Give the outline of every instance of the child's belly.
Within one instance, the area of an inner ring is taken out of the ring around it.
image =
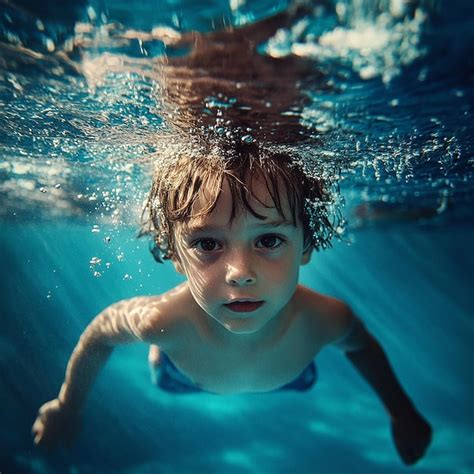
[[[276,390],[298,378],[313,360],[316,354],[309,350],[302,354],[299,350],[297,356],[286,353],[286,357],[281,355],[269,357],[260,356],[252,358],[243,356],[239,358],[227,357],[222,354],[215,355],[207,354],[201,354],[192,360],[182,355],[168,354],[175,366],[196,386],[205,391],[221,394],[231,394],[255,392],[267,392]]]

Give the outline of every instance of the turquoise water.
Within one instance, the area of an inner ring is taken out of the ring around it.
[[[134,345],[118,348],[96,382],[87,405],[81,432],[73,448],[44,453],[33,446],[30,431],[38,406],[57,395],[69,355],[86,325],[100,310],[119,299],[164,292],[182,281],[169,264],[155,264],[144,239],[136,240],[140,209],[150,183],[150,170],[167,139],[168,116],[160,74],[150,74],[150,65],[167,51],[162,41],[141,41],[158,24],[181,30],[209,31],[225,24],[250,25],[286,8],[286,2],[169,1],[161,8],[139,2],[71,2],[64,6],[52,1],[43,8],[27,0],[0,6],[0,269],[1,275],[0,342],[0,473],[350,473],[471,473],[474,468],[474,374],[472,273],[474,266],[474,176],[473,141],[474,15],[470,2],[410,2],[406,12],[395,11],[403,2],[340,1],[302,17],[261,46],[261,54],[302,59],[311,63],[304,108],[293,113],[320,143],[310,149],[292,143],[294,155],[319,161],[325,173],[337,171],[334,199],[344,216],[342,240],[331,249],[314,254],[311,264],[302,268],[301,283],[347,301],[383,345],[404,387],[434,428],[433,444],[416,467],[404,468],[391,441],[387,416],[373,393],[340,353],[330,347],[318,356],[319,380],[310,392],[228,396],[205,394],[176,396],[158,391],[149,381],[146,346]],[[210,107],[211,114],[224,108],[223,104]],[[187,52],[167,50],[178,58]],[[291,125],[291,114],[282,123]],[[81,46],[69,46],[71,38]]]
[[[91,233],[87,226],[27,223],[3,227],[1,241],[2,296],[1,375],[1,472],[151,473],[156,472],[315,472],[330,473],[405,472],[390,439],[388,420],[375,395],[336,349],[326,349],[317,359],[320,377],[311,392],[232,396],[205,394],[178,396],[158,391],[149,381],[146,346],[136,345],[118,348],[96,383],[88,404],[81,433],[73,449],[44,454],[32,446],[29,431],[39,405],[57,394],[68,357],[83,328],[101,308],[120,298],[162,292],[180,281],[170,267],[152,263],[145,245],[137,245],[132,231],[121,231],[105,250],[104,233]],[[315,255],[311,265],[303,268],[301,283],[348,301],[383,344],[404,386],[435,428],[434,442],[425,458],[413,470],[425,473],[469,472],[474,461],[472,447],[474,377],[472,372],[473,340],[471,273],[473,264],[472,242],[474,237],[473,228],[420,229],[405,225],[356,232],[352,246],[337,244],[334,249]],[[94,255],[104,255],[113,265],[97,280],[87,264]],[[115,255],[124,254],[120,262]]]

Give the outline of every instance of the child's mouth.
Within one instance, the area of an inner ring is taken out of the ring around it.
[[[234,302],[226,304],[225,305],[226,307],[235,312],[252,312],[258,309],[265,302],[261,301],[236,301],[238,302]]]

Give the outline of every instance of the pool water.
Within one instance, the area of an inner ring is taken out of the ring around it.
[[[88,262],[92,256],[109,252],[100,236],[83,225],[26,223],[2,228],[2,315],[3,329],[1,339],[2,415],[1,458],[2,472],[131,472],[375,472],[404,472],[390,439],[388,419],[376,397],[337,350],[328,348],[318,356],[319,381],[310,392],[231,396],[204,394],[178,396],[159,391],[149,380],[146,346],[135,345],[118,348],[94,387],[87,406],[81,434],[73,448],[44,455],[32,446],[29,431],[38,406],[58,392],[68,357],[84,327],[99,310],[119,298],[162,292],[180,281],[170,266],[153,264],[144,245],[137,246],[132,231],[118,233],[109,256],[113,266],[99,279],[93,277]],[[472,463],[473,390],[472,355],[472,295],[469,283],[474,257],[465,250],[474,237],[472,227],[425,229],[404,225],[356,232],[354,245],[337,244],[334,249],[315,255],[311,265],[303,268],[301,281],[313,288],[347,300],[384,346],[404,386],[434,427],[435,435],[430,451],[415,469],[425,473],[468,472]],[[114,255],[126,255],[120,262]]]
[[[333,1],[276,33],[259,47],[262,55],[308,59],[319,75],[305,86],[309,101],[297,114],[322,144],[315,152],[297,143],[292,150],[304,159],[322,160],[325,172],[338,171],[334,202],[343,214],[342,237],[332,248],[314,254],[310,265],[302,267],[300,283],[347,301],[382,343],[404,387],[433,426],[435,438],[425,457],[413,468],[403,467],[392,444],[387,416],[373,392],[336,349],[328,348],[317,357],[319,380],[310,392],[224,396],[201,394],[177,396],[160,391],[149,382],[146,345],[118,347],[98,379],[88,401],[80,435],[73,447],[45,453],[34,447],[29,433],[39,405],[57,395],[69,356],[83,329],[100,310],[119,299],[164,292],[182,281],[169,264],[157,265],[151,256],[146,239],[136,239],[140,210],[150,179],[150,165],[155,163],[158,136],[167,137],[166,105],[162,101],[160,79],[148,73],[146,59],[163,57],[162,41],[138,41],[136,31],[150,32],[158,24],[184,31],[209,31],[223,24],[249,25],[287,8],[286,2],[227,1],[166,2],[166,8],[146,7],[140,2],[70,3],[65,7],[53,1],[40,11],[33,1],[2,5],[0,57],[0,203],[1,330],[0,335],[0,473],[186,473],[190,472],[271,473],[398,473],[411,469],[425,473],[471,473],[474,467],[474,375],[472,271],[474,267],[473,184],[473,134],[474,18],[470,1],[408,3],[404,12],[402,2]],[[129,42],[104,32],[112,22],[120,22],[124,31],[135,31]],[[72,37],[83,42],[80,50],[66,46]],[[121,66],[110,68],[119,57]]]

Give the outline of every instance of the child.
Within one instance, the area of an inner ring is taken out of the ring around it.
[[[299,267],[309,262],[312,250],[328,245],[332,230],[325,206],[328,196],[320,180],[306,173],[286,155],[266,151],[255,143],[237,142],[231,147],[210,148],[200,155],[189,157],[182,154],[165,162],[157,169],[147,206],[150,217],[148,231],[154,236],[154,255],[159,259],[171,259],[177,271],[186,276],[186,282],[159,296],[138,297],[116,303],[102,311],[85,330],[69,361],[64,382],[57,398],[43,405],[33,426],[36,445],[49,446],[72,434],[93,381],[116,345],[139,341],[152,344],[151,359],[161,366],[160,386],[175,391],[205,391],[221,394],[282,390],[306,390],[314,383],[316,375],[313,360],[324,347],[331,344],[339,347],[379,396],[389,415],[394,442],[403,462],[411,465],[422,457],[431,440],[432,428],[416,409],[400,385],[380,345],[345,303],[298,284]]]

